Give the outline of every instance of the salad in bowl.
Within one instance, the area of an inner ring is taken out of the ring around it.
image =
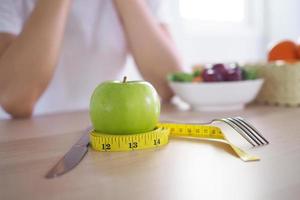
[[[222,63],[217,63],[204,66],[194,66],[192,73],[182,72],[176,72],[168,75],[168,79],[169,85],[174,92],[180,99],[189,104],[192,109],[200,111],[209,111],[234,110],[243,109],[247,103],[249,103],[254,100],[260,89],[263,83],[263,79],[259,78],[256,70],[252,68],[244,68],[235,63],[226,64]]]

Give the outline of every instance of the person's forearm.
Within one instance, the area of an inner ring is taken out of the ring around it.
[[[181,63],[173,43],[169,37],[161,28],[151,15],[144,0],[114,0],[115,4],[124,27],[131,52],[139,69],[146,80],[148,80],[157,88],[159,93],[163,100],[167,100],[171,97],[172,93],[169,87],[167,86],[166,75],[171,72],[180,70]]]
[[[38,0],[35,8],[26,23],[22,31],[12,42],[0,57],[0,101],[1,105],[7,112],[16,117],[22,117],[30,115],[35,103],[47,87],[52,77],[58,58],[66,21],[71,1],[72,0]]]

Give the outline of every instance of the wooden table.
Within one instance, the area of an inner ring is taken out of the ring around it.
[[[25,120],[0,120],[0,199],[141,199],[173,199],[265,199],[300,199],[300,108],[283,108],[264,106],[252,106],[243,111],[227,113],[199,113],[188,111],[180,111],[171,106],[164,106],[161,116],[162,120],[172,120],[186,122],[203,122],[213,118],[240,115],[248,119],[270,140],[271,144],[267,146],[250,150],[249,153],[262,157],[260,162],[243,162],[235,156],[231,149],[219,143],[176,139],[172,139],[167,146],[158,150],[151,150],[115,153],[102,153],[91,151],[75,169],[61,177],[49,180],[44,178],[45,173],[61,158],[80,136],[81,132],[90,123],[87,111],[40,116]]]

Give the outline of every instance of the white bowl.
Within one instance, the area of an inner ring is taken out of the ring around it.
[[[254,80],[237,81],[227,82],[214,82],[206,83],[208,82],[196,83],[189,83],[175,82],[169,81],[170,86],[176,95],[180,97],[180,99],[190,105],[192,109],[202,111],[216,111],[235,110],[239,110],[244,108],[246,104],[254,100],[261,87],[263,83],[263,79],[258,79]]]

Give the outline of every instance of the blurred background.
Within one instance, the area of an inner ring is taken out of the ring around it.
[[[162,9],[168,23],[177,47],[183,58],[184,65],[187,69],[193,65],[198,63],[223,62],[257,62],[266,60],[267,50],[269,46],[281,40],[288,39],[296,41],[300,35],[300,0],[201,0],[171,0]],[[127,75],[133,79],[139,79],[140,77],[134,66],[132,59],[128,59]]]
[[[183,59],[183,64],[186,70],[191,69],[194,64],[237,62],[244,63],[266,61],[268,48],[279,41],[287,39],[297,41],[300,36],[300,0],[162,0],[164,5],[159,12],[168,24],[174,40]],[[132,58],[128,58],[126,71],[124,72],[130,80],[138,79],[142,79],[134,64]],[[8,117],[0,107],[0,118]]]

